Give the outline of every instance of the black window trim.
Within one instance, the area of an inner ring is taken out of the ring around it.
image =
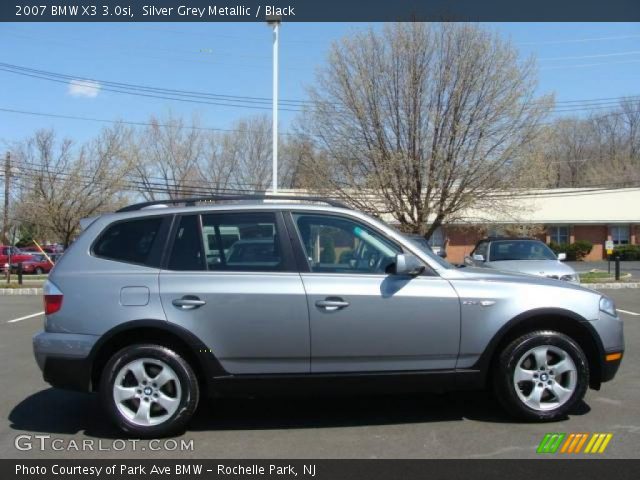
[[[253,209],[245,210],[210,210],[195,212],[187,212],[176,214],[172,227],[169,233],[169,239],[164,257],[162,263],[162,270],[169,272],[183,273],[193,272],[219,274],[236,274],[240,273],[259,274],[290,273],[298,273],[290,240],[283,216],[281,210]],[[173,270],[168,268],[169,261],[175,241],[175,236],[181,220],[182,216],[198,215],[199,232],[201,240],[201,248],[204,253],[204,238],[202,234],[202,217],[205,215],[231,215],[236,214],[241,215],[250,213],[273,214],[275,219],[276,231],[279,241],[283,259],[282,268],[277,270],[209,270],[205,268],[204,270]]]
[[[331,212],[296,210],[283,211],[286,224],[290,231],[290,239],[298,266],[298,270],[302,273],[316,273],[322,275],[355,275],[360,276],[373,275],[383,277],[390,276],[386,273],[363,273],[341,272],[313,272],[305,253],[302,238],[293,216],[295,214],[299,215],[339,217],[365,226],[375,232],[397,248],[403,253],[409,253],[406,248],[392,239],[384,232],[369,223],[358,218],[350,215],[337,212]],[[430,277],[439,276],[435,271],[428,263],[421,260],[425,267],[424,271],[420,276]]]

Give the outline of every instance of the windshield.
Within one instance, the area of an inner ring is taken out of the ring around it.
[[[557,258],[553,251],[541,241],[533,240],[502,240],[491,242],[489,257],[490,261],[529,260],[556,260]]]

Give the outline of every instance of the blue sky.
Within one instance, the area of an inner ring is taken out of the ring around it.
[[[262,97],[271,97],[271,29],[264,24],[215,23],[25,24],[5,24],[0,25],[0,62],[75,76],[158,87],[231,95]],[[626,23],[549,23],[502,23],[486,25],[512,40],[523,56],[534,55],[538,58],[540,93],[554,92],[559,101],[640,95],[640,24]],[[122,94],[82,87],[73,89],[67,84],[25,77],[0,71],[0,108],[85,117],[147,121],[150,115],[165,115],[169,112],[187,117],[196,114],[204,127],[229,128],[235,120],[248,115],[271,111],[194,104]],[[305,99],[305,87],[313,82],[315,69],[323,64],[332,41],[354,30],[366,28],[366,24],[338,24],[289,23],[281,27],[280,97],[287,99]],[[96,134],[104,124],[100,123],[40,117],[0,111],[0,148],[29,135],[37,129],[53,127],[62,135],[82,141]],[[281,112],[281,130],[287,130],[296,113]]]

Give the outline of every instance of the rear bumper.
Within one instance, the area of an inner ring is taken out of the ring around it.
[[[91,391],[91,369],[90,352],[99,337],[91,335],[83,335],[59,333],[51,333],[42,331],[33,337],[33,348],[36,361],[43,374],[44,380],[54,387],[79,391]]]

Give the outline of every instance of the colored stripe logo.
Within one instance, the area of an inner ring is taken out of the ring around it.
[[[568,454],[576,454],[580,453],[591,454],[599,454],[604,453],[613,436],[613,433],[571,433],[567,435],[566,433],[547,433],[543,438],[538,447],[536,452],[540,454],[553,454],[557,453]]]

